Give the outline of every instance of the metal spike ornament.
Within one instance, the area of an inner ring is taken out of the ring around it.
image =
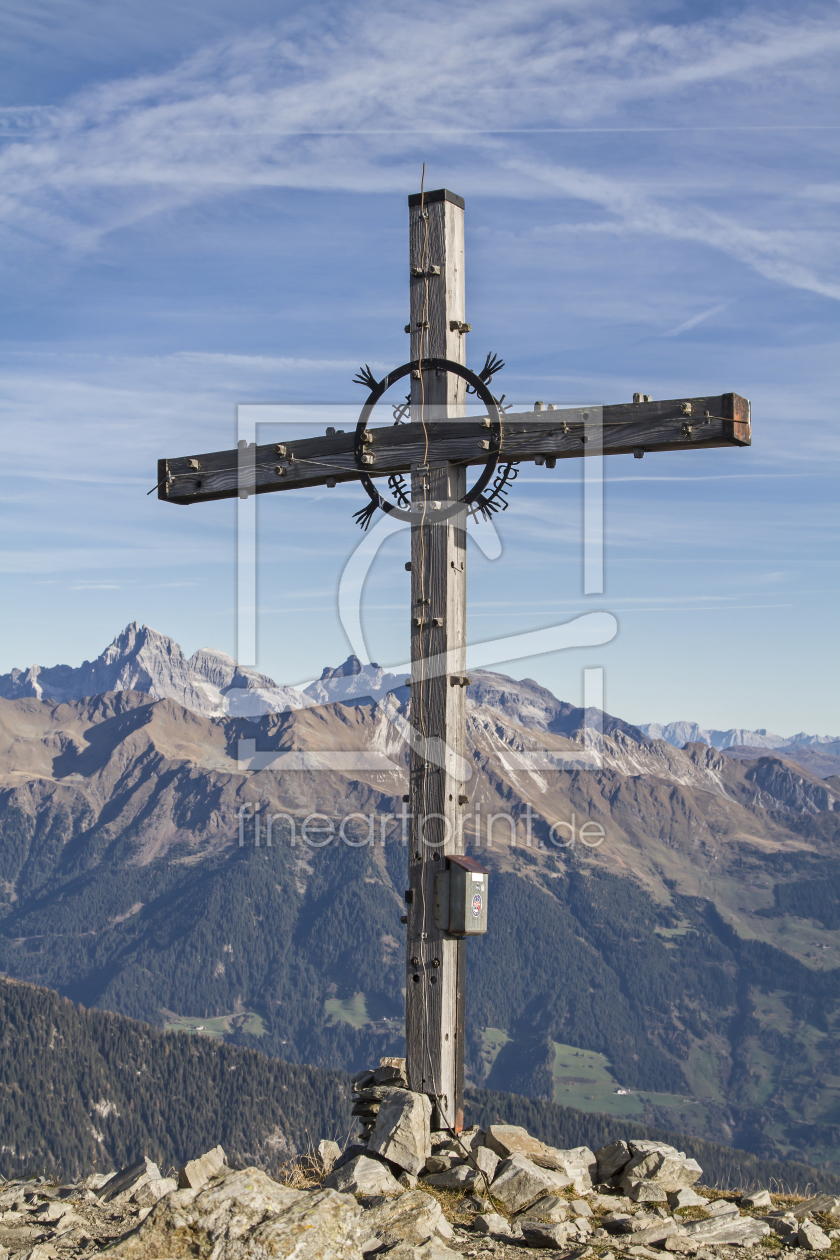
[[[515,461],[508,462],[496,478],[489,493],[485,492],[496,469],[502,446],[502,420],[504,409],[487,387],[493,376],[506,365],[492,352],[487,355],[481,372],[477,373],[449,359],[429,358],[404,364],[377,383],[367,363],[352,380],[364,386],[370,391],[358,421],[354,448],[356,464],[361,474],[360,480],[370,499],[367,505],[353,514],[353,518],[366,532],[377,508],[406,521],[411,521],[409,489],[402,474],[394,473],[388,479],[388,485],[397,503],[388,502],[376,489],[364,461],[363,439],[374,407],[390,386],[410,373],[419,372],[422,368],[440,373],[451,372],[465,380],[467,392],[477,395],[487,408],[490,419],[490,433],[487,459],[482,473],[472,489],[458,502],[441,508],[432,509],[427,515],[427,521],[447,519],[465,506],[473,517],[478,513],[488,520],[492,514],[507,508],[506,487],[516,478]],[[393,405],[395,424],[399,424],[410,408],[410,393],[405,404]]]
[[[508,506],[507,496],[509,487],[518,475],[518,461],[511,461],[503,466],[494,480],[492,488],[489,493],[482,495],[473,505],[470,510],[470,515],[476,518],[480,513],[485,520],[490,520],[492,515],[500,511],[506,511]]]
[[[371,370],[369,365],[365,364],[363,368],[360,368],[357,374],[353,379],[353,383],[359,384],[364,386],[371,390],[375,389],[378,383]]]

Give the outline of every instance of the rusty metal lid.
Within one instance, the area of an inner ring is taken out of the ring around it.
[[[455,864],[468,871],[485,875],[489,875],[489,870],[481,866],[475,859],[465,855],[446,855],[450,864]]]

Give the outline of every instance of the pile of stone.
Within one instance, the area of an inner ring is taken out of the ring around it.
[[[390,1058],[355,1080],[363,1138],[344,1149],[327,1140],[296,1170],[297,1184],[280,1184],[258,1168],[230,1168],[221,1146],[183,1165],[176,1177],[164,1177],[148,1158],[109,1176],[95,1175],[76,1185],[54,1186],[40,1180],[0,1183],[0,1260],[87,1260],[100,1254],[110,1260],[160,1260],[164,1257],[212,1256],[214,1260],[243,1260],[250,1256],[312,1260],[455,1260],[462,1255],[521,1260],[523,1249],[582,1260],[662,1260],[662,1252],[681,1253],[703,1260],[734,1260],[756,1244],[784,1245],[789,1255],[830,1248],[840,1236],[840,1199],[830,1196],[780,1203],[764,1189],[741,1197],[694,1189],[703,1173],[696,1162],[671,1145],[620,1139],[594,1152],[586,1147],[559,1149],[538,1140],[521,1127],[500,1124],[454,1132],[433,1130],[430,1099],[407,1089],[404,1061]]]
[[[351,1085],[356,1097],[351,1113],[358,1121],[361,1131],[359,1142],[366,1144],[373,1130],[381,1104],[387,1098],[387,1089],[397,1087],[404,1089],[408,1088],[404,1058],[386,1058],[380,1060],[379,1068],[358,1072],[351,1080]]]

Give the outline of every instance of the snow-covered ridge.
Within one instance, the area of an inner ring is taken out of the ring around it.
[[[255,717],[327,704],[379,703],[392,694],[402,706],[410,700],[404,672],[394,674],[374,663],[364,665],[353,655],[337,668],[324,668],[321,677],[303,690],[281,685],[262,673],[239,666],[227,653],[204,647],[188,658],[172,638],[134,621],[94,660],[78,667],[33,665],[0,676],[0,697],[7,699],[36,698],[62,703],[112,691],[137,690],[159,699],[171,699],[205,717]],[[532,679],[517,680],[489,670],[472,670],[468,707],[494,710],[523,728],[569,737],[586,728],[600,731],[626,748],[661,739],[679,749],[692,742],[719,749],[749,747],[781,750],[817,747],[822,751],[840,755],[840,738],[805,734],[783,737],[762,730],[707,730],[692,722],[633,725],[596,710],[584,710],[560,699]]]
[[[741,728],[731,728],[727,730],[708,729],[702,728],[695,722],[679,721],[663,725],[655,723],[640,724],[638,728],[651,739],[662,739],[680,749],[687,743],[702,743],[721,750],[733,747],[757,747],[780,750],[837,744],[840,752],[840,737],[811,735],[801,732],[788,737],[776,735],[763,728],[752,730]]]
[[[0,696],[8,700],[30,697],[62,703],[112,691],[138,690],[159,699],[171,699],[204,716],[254,716],[258,714],[306,707],[310,700],[292,688],[280,687],[264,674],[239,667],[231,657],[220,651],[204,647],[188,659],[173,639],[135,621],[126,627],[94,661],[86,661],[79,667],[64,665],[45,667],[35,665],[0,676]]]

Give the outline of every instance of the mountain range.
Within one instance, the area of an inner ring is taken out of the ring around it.
[[[787,737],[775,735],[763,728],[755,730],[732,728],[725,730],[705,729],[693,722],[680,721],[663,725],[652,723],[639,725],[639,729],[653,739],[663,739],[679,748],[688,743],[702,743],[722,750],[738,746],[781,750],[820,747],[834,754],[840,753],[840,737],[809,735],[803,732]]]
[[[188,658],[171,638],[135,621],[127,626],[93,662],[84,661],[80,667],[32,665],[0,676],[0,698],[13,699],[30,697],[60,702],[80,699],[110,691],[139,690],[158,699],[172,699],[190,710],[208,716],[258,716],[337,702],[378,701],[393,691],[406,699],[405,675],[388,672],[376,664],[363,665],[354,655],[337,668],[326,667],[317,681],[300,690],[279,684],[255,670],[238,666],[232,657],[216,649],[201,648]],[[718,749],[755,748],[796,751],[812,748],[840,758],[840,737],[799,734],[784,738],[762,729],[708,730],[693,722],[638,724],[634,729],[654,740],[663,740],[681,749],[688,743],[702,743]],[[528,679],[509,687],[500,675],[478,670],[480,681],[469,694],[472,702],[497,708],[527,725],[543,729],[556,718],[559,702],[548,690]]]
[[[349,659],[276,712],[239,711],[235,692],[255,700],[284,688],[208,649],[188,659],[168,637],[133,624],[93,664],[6,674],[0,704],[0,971],[54,989],[76,1001],[329,1069],[357,1069],[402,1045],[405,856],[400,817],[408,770],[402,730],[410,701],[403,677]],[[805,753],[691,743],[680,749],[619,718],[568,705],[534,682],[474,670],[468,712],[468,750],[474,773],[466,841],[490,870],[490,932],[468,946],[468,1074],[472,1086],[509,1091],[743,1147],[764,1158],[794,1158],[840,1170],[840,909],[840,777],[819,775],[794,759]],[[345,822],[344,841],[317,848],[302,841],[302,823],[314,812]],[[250,817],[259,802],[263,819],[278,814],[271,848]],[[350,772],[329,768],[325,752],[356,756]],[[250,770],[238,758],[244,740],[265,757]],[[602,843],[581,843],[580,824],[597,823]],[[602,729],[600,757],[593,757],[591,729]]]

